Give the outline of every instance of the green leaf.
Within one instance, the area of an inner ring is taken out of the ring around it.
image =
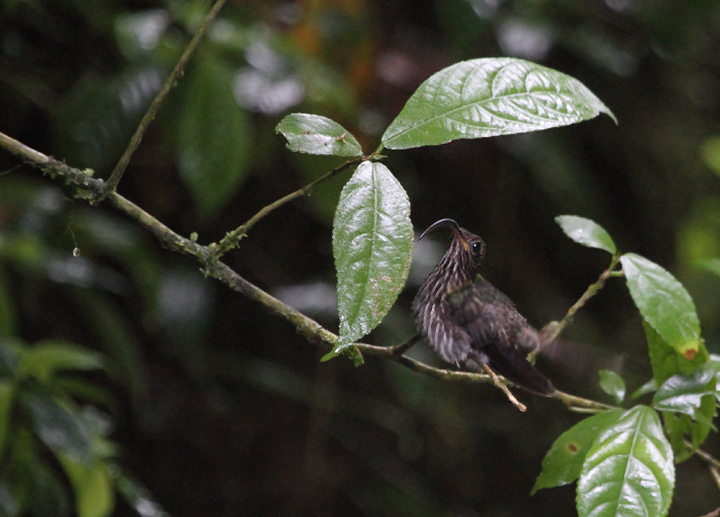
[[[641,515],[648,517],[663,517],[667,514],[671,501],[675,478],[672,449],[664,435],[657,413],[648,406],[639,405],[626,412],[615,422],[599,434],[587,454],[577,487],[577,506],[579,517],[634,517]]]
[[[704,442],[713,426],[712,421],[716,413],[716,399],[718,395],[718,372],[720,372],[720,361],[711,360],[701,368],[692,373],[675,375],[667,380],[658,390],[653,399],[653,406],[658,410],[663,411],[665,425],[678,463],[690,457],[699,446]],[[690,434],[690,446],[686,445],[685,437]]]
[[[614,398],[619,405],[624,399],[626,391],[625,381],[617,373],[607,370],[599,370],[600,382],[600,386],[603,391]]]
[[[697,421],[711,424],[704,415],[698,413],[701,407],[701,402],[704,397],[710,397],[714,399],[718,396],[717,376],[720,369],[720,362],[710,361],[701,368],[689,374],[678,374],[671,377],[662,384],[653,397],[653,407],[658,410],[675,412],[687,414]]]
[[[531,495],[542,489],[565,485],[574,482],[579,476],[587,453],[599,433],[618,420],[623,414],[623,410],[617,409],[598,414],[580,421],[557,438],[543,460],[541,473],[538,477],[531,491]]]
[[[645,320],[643,324],[647,340],[649,355],[653,372],[657,385],[661,385],[669,378],[678,373],[690,373],[703,366],[707,361],[709,356],[706,348],[702,340],[699,344],[698,351],[690,360],[683,354],[670,347],[662,338]]]
[[[720,177],[720,135],[715,134],[705,139],[700,146],[701,155],[707,167],[708,167]]]
[[[410,205],[407,195],[398,181],[384,165],[379,163],[363,162],[343,189],[335,215],[333,233],[333,248],[338,278],[338,306],[340,318],[340,344],[336,351],[361,338],[378,325],[395,301],[406,280],[412,258],[413,242],[413,228],[409,217]]]
[[[318,115],[295,113],[283,118],[276,128],[276,132],[282,133],[288,141],[287,147],[292,151],[317,155],[356,156],[362,156],[362,148],[354,136],[339,124],[329,118]]]
[[[667,270],[645,258],[629,252],[621,257],[622,268],[627,280],[629,291],[644,320],[660,335],[665,342],[691,362],[699,351],[702,344],[699,321],[693,300],[685,289]]]
[[[106,462],[101,460],[95,460],[90,467],[77,462],[66,455],[58,458],[72,485],[75,497],[75,504],[78,517],[104,517],[111,514],[115,504],[113,486]]]
[[[211,216],[221,209],[239,188],[248,169],[252,146],[252,137],[246,112],[237,105],[231,89],[234,70],[218,62],[212,55],[203,54],[189,74],[189,82],[186,93],[186,101],[181,114],[178,128],[179,134],[178,158],[181,178],[189,190],[202,216]]]
[[[658,387],[657,380],[653,377],[648,381],[641,386],[636,390],[635,390],[631,396],[632,399],[636,399],[646,394],[656,391]]]
[[[712,397],[708,396],[702,398],[697,415],[701,415],[701,421],[695,421],[688,415],[679,413],[663,412],[663,419],[667,433],[675,455],[675,462],[678,463],[685,461],[693,455],[699,446],[704,443],[713,427],[711,423],[716,411],[716,400]],[[689,438],[688,442],[685,438]]]
[[[21,375],[31,375],[42,382],[49,382],[56,372],[66,370],[92,370],[102,368],[104,363],[102,355],[98,353],[76,345],[52,341],[43,341],[25,350],[21,359],[19,371]]]
[[[463,138],[478,138],[526,132],[567,125],[592,118],[603,112],[616,119],[610,110],[588,89],[576,79],[551,69],[523,60],[512,58],[483,58],[458,63],[440,71],[426,80],[410,98],[401,112],[388,128],[381,139],[384,146],[391,149],[403,149],[429,145],[437,145]]]
[[[7,439],[12,426],[12,412],[15,396],[15,388],[14,383],[3,379],[0,383],[0,458],[2,458],[7,443]]]
[[[592,220],[581,217],[568,215],[558,216],[554,219],[561,227],[565,234],[574,241],[580,244],[590,247],[604,250],[614,255],[617,251],[615,244],[606,230]]]
[[[37,435],[57,456],[66,455],[81,463],[88,465],[92,462],[92,455],[91,444],[92,438],[91,431],[79,415],[72,411],[48,394],[41,392],[25,393],[21,399],[29,411],[32,421],[34,430]]]
[[[713,259],[708,259],[698,260],[695,264],[696,267],[704,269],[707,271],[712,273],[717,276],[720,276],[720,259],[716,258],[711,258]]]

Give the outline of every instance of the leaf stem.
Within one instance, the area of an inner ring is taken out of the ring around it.
[[[238,245],[240,241],[255,224],[270,213],[281,206],[297,198],[307,195],[317,186],[321,183],[328,180],[353,165],[362,161],[362,157],[358,157],[349,160],[329,171],[319,178],[305,186],[264,207],[242,225],[227,234],[221,241],[208,245],[217,260],[223,255]]]
[[[227,0],[217,0],[200,26],[176,64],[173,70],[151,104],[137,128],[125,151],[106,182],[104,191],[94,202],[99,202],[106,198],[110,193],[115,191],[120,182],[132,156],[141,142],[145,132],[156,115],[166,96],[182,75],[184,68],[214,19]]]

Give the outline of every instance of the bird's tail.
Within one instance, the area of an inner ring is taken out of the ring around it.
[[[487,361],[482,361],[479,353],[475,353],[478,357],[471,358],[481,363],[486,362],[489,367],[495,372],[503,376],[512,382],[535,393],[545,396],[550,396],[556,391],[550,380],[548,379],[528,361],[520,351],[513,347],[503,347],[490,346],[483,348],[482,355]]]

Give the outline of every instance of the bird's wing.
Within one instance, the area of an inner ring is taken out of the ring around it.
[[[456,292],[446,296],[444,305],[450,318],[469,335],[473,351],[469,355],[470,359],[488,364],[492,369],[517,384],[542,394],[550,394],[555,391],[550,381],[529,363],[518,349],[520,343],[532,348],[536,347],[539,341],[538,334],[516,310],[510,299],[485,280],[471,284]]]

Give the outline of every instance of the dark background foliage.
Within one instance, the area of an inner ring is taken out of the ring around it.
[[[552,220],[565,212],[593,218],[608,230],[623,251],[635,251],[673,271],[696,299],[709,352],[718,352],[720,281],[701,261],[720,256],[720,163],[720,6],[714,1],[410,0],[230,1],[166,102],[131,163],[118,191],[182,235],[198,232],[200,243],[216,241],[269,203],[311,181],[338,163],[331,159],[291,154],[273,127],[291,111],[323,114],[350,128],[369,152],[414,89],[434,72],[462,59],[516,55],[559,70],[583,81],[619,117],[619,127],[606,118],[539,133],[470,141],[388,154],[387,163],[409,192],[416,230],[447,216],[484,237],[491,251],[486,276],[511,297],[534,326],[559,318],[607,265],[607,255],[572,244]],[[45,338],[64,339],[101,351],[109,358],[111,374],[94,380],[114,394],[104,409],[113,417],[121,464],[150,490],[171,515],[575,515],[573,486],[528,494],[552,440],[580,418],[554,402],[520,392],[529,409],[521,415],[497,389],[431,380],[387,361],[370,358],[359,369],[343,358],[319,364],[326,350],[306,342],[291,325],[225,287],[203,277],[196,264],[160,248],[154,239],[106,207],[89,208],[8,154],[0,152],[0,331],[32,343]],[[36,149],[107,178],[137,123],[210,6],[200,1],[1,0],[0,5],[0,130]],[[337,326],[331,236],[332,213],[347,173],[264,219],[226,260],[237,272],[334,330]],[[632,391],[651,377],[640,320],[620,280],[612,280],[538,364],[563,390],[601,399],[596,370],[609,367],[623,376]],[[445,248],[442,236],[418,246],[408,286],[383,324],[367,340],[377,344],[396,344],[415,333],[408,311],[415,289]],[[692,458],[680,466],[671,515],[701,515],[716,508],[717,490],[703,465]],[[423,344],[410,353],[431,364],[441,364]],[[715,433],[705,447],[717,456],[720,452]],[[134,513],[121,503],[116,515]]]

